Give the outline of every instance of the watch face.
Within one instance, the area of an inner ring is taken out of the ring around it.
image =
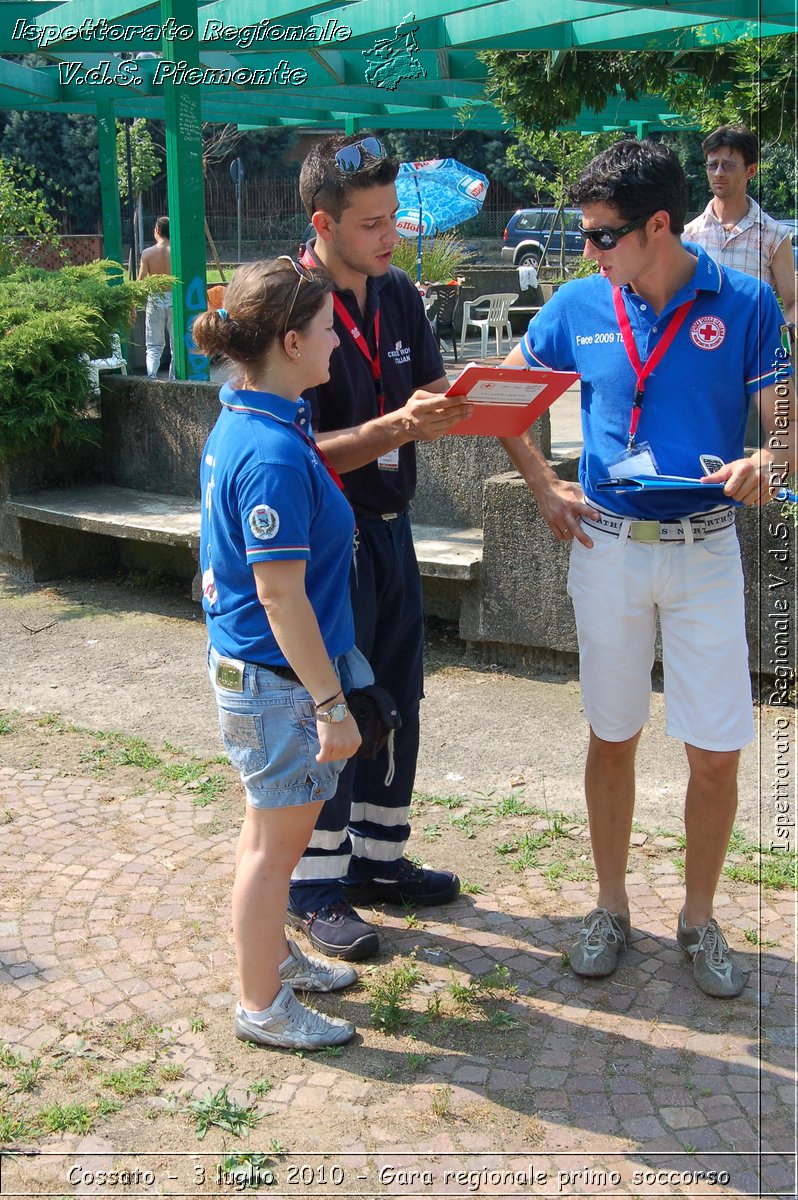
[[[339,702],[326,712],[317,714],[318,719],[326,723],[339,723],[344,720],[348,711],[347,705],[343,702]]]

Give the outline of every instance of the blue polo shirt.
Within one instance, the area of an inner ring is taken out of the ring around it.
[[[717,455],[727,463],[741,457],[751,396],[776,382],[776,370],[785,375],[784,353],[780,347],[781,312],[771,290],[753,277],[715,263],[701,248],[690,243],[687,247],[697,258],[695,274],[659,314],[627,285],[620,289],[642,365],[666,330],[671,314],[687,300],[695,300],[669,349],[647,379],[636,441],[650,443],[660,474],[699,478],[704,474],[699,455]],[[579,466],[580,483],[587,498],[620,515],[665,520],[711,509],[724,502],[714,489],[696,503],[694,492],[687,500],[641,493],[619,494],[595,490],[596,481],[609,477],[608,467],[619,459],[626,448],[636,380],[621,337],[609,280],[598,275],[563,285],[532,321],[520,345],[528,364],[581,373],[581,406],[584,447]]]
[[[335,290],[365,337],[371,353],[375,353],[375,316],[380,313],[379,350],[385,414],[402,408],[413,391],[446,376],[443,361],[418,291],[405,272],[391,266],[384,276],[367,278],[366,311],[362,315],[352,289]],[[380,415],[379,403],[370,365],[336,312],[333,325],[341,343],[331,357],[329,382],[304,394],[312,407],[314,428],[321,432],[342,430],[365,423]],[[399,447],[399,462],[397,470],[380,468],[376,461],[343,475],[348,496],[357,514],[372,516],[404,511],[416,492],[416,453],[414,441]]]
[[[354,517],[348,503],[303,432],[309,422],[309,407],[268,393],[236,390],[228,383],[220,390],[221,412],[205,446],[200,473],[202,503],[200,549],[204,607],[211,643],[220,654],[264,665],[287,665],[256,592],[252,563],[306,559],[305,590],[318,621],[325,647],[331,658],[351,650],[355,640],[349,592],[349,575],[353,549]]]

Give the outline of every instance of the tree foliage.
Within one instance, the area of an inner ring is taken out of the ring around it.
[[[33,259],[42,247],[58,248],[60,243],[58,223],[49,210],[48,202],[36,172],[32,167],[0,158],[0,277]]]
[[[89,116],[45,112],[13,111],[8,116],[0,140],[0,155],[4,158],[13,158],[36,167],[44,177],[40,185],[52,208],[69,214],[73,227],[82,232],[94,232],[98,227],[100,199],[96,119]]]
[[[146,119],[137,117],[129,126],[130,139],[132,188],[135,198],[144,192],[160,174],[161,166]],[[125,124],[117,120],[116,145],[117,171],[121,198],[126,201],[128,195],[127,148],[127,138]]]
[[[521,52],[509,51],[486,52],[481,55],[489,70],[488,94],[510,120],[527,129],[552,130],[574,121],[583,107],[595,112],[602,112],[610,100],[620,96],[631,102],[647,95],[659,95],[685,120],[707,130],[724,123],[742,122],[757,130],[761,139],[795,139],[796,88],[796,39],[792,34],[768,39],[745,38],[727,45],[678,53],[667,51],[570,51],[560,56],[548,51]]]

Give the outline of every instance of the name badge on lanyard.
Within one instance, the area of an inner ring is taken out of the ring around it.
[[[636,475],[657,475],[659,471],[651,445],[647,442],[637,442],[636,435],[644,399],[645,383],[648,377],[663,358],[693,305],[694,298],[682,304],[673,314],[664,333],[645,363],[641,362],[624,304],[620,288],[613,287],[613,302],[625,350],[635,375],[636,381],[626,449],[617,462],[608,465],[608,472],[611,476],[626,478]]]

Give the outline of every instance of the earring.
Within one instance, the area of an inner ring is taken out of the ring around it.
[[[295,352],[295,358],[298,359],[302,356],[298,350],[296,351]]]

